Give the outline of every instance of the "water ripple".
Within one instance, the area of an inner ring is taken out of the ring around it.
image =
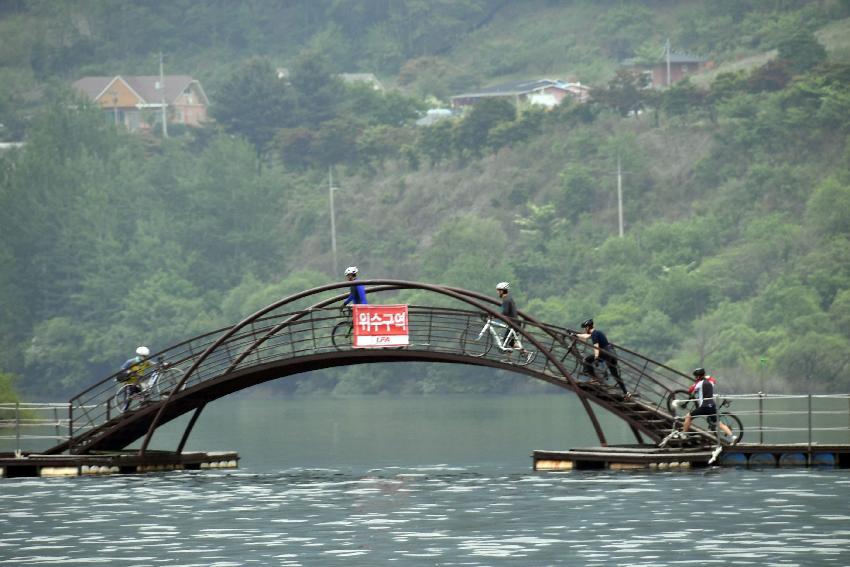
[[[714,470],[669,473],[577,472],[553,475],[485,471],[441,465],[406,468],[391,467],[358,473],[335,470],[288,470],[280,473],[222,472],[181,472],[141,477],[128,476],[64,479],[3,479],[0,489],[0,565],[100,564],[208,566],[265,565],[305,566],[402,564],[407,565],[554,565],[686,565],[695,564],[778,565],[844,565],[850,546],[850,515],[845,511],[850,489],[845,472]]]

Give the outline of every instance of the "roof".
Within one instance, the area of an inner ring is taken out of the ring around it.
[[[451,98],[480,97],[495,96],[512,96],[526,94],[544,89],[550,87],[566,89],[567,84],[561,81],[546,79],[538,79],[497,85],[481,89],[477,91],[451,96]]]
[[[701,63],[706,61],[706,59],[696,55],[680,52],[672,52],[671,50],[669,57],[670,63]],[[659,60],[663,62],[667,61],[666,53],[663,52]]]
[[[379,82],[376,76],[372,73],[341,73],[338,75],[344,82],[366,82],[375,83]]]
[[[160,79],[159,75],[133,76],[119,76],[92,76],[84,77],[73,83],[73,86],[94,100],[98,99],[115,80],[121,80],[146,103],[160,103],[162,96],[156,87]],[[165,97],[166,103],[172,104],[192,83],[196,84],[204,103],[208,104],[209,102],[199,82],[188,75],[166,75],[162,78],[165,85]]]

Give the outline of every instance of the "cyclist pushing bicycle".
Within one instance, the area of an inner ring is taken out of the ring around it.
[[[518,311],[514,299],[509,295],[510,291],[510,282],[503,281],[497,284],[496,289],[500,299],[502,299],[501,309],[502,315],[513,320],[518,320]],[[505,359],[502,362],[512,363],[512,355],[517,346],[516,332],[511,336],[511,328],[507,327],[501,341],[506,349]],[[520,345],[519,352],[523,360],[529,361],[532,354]]]
[[[716,381],[711,376],[707,375],[704,368],[698,368],[693,371],[695,382],[688,391],[693,398],[697,401],[697,407],[685,416],[682,430],[683,434],[689,431],[693,416],[705,415],[710,426],[714,431],[718,427],[724,435],[734,443],[735,439],[731,429],[724,423],[717,418],[718,410],[715,400],[715,390]]]
[[[135,351],[136,355],[124,362],[121,368],[124,375],[120,381],[126,382],[134,393],[142,391],[139,383],[146,371],[153,365],[149,359],[150,351],[148,347],[144,346],[140,346]]]

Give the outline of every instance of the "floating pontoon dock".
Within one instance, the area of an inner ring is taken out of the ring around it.
[[[576,448],[565,451],[535,450],[532,455],[534,470],[541,471],[611,469],[634,469],[639,468],[658,469],[696,468],[709,466],[715,450],[710,447],[698,450],[689,450],[631,445],[620,446]],[[713,463],[722,466],[761,468],[768,467],[804,467],[809,466],[837,468],[850,468],[850,445],[784,444],[741,444],[724,448]]]
[[[135,451],[112,453],[72,455],[53,455],[0,453],[0,477],[12,478],[19,477],[46,477],[141,473],[165,471],[230,468],[238,467],[239,455],[235,452],[185,452],[181,453],[153,451],[149,451],[142,457]]]

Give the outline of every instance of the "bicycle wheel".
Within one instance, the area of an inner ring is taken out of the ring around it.
[[[344,348],[350,348],[352,345],[352,324],[348,321],[340,321],[334,326],[331,337],[334,346],[337,350],[341,350]]]
[[[475,357],[483,357],[489,352],[492,346],[492,337],[490,333],[486,332],[479,338],[479,332],[467,327],[461,334],[459,339],[461,351],[467,355]]]
[[[667,402],[667,407],[670,414],[674,416],[679,415],[684,415],[695,409],[696,402],[692,398],[690,393],[686,390],[674,390],[668,395]]]
[[[177,368],[168,368],[161,373],[156,381],[152,385],[149,394],[153,399],[158,399],[168,395],[175,388],[182,378],[185,372]]]
[[[718,431],[721,440],[724,444],[735,445],[742,440],[744,433],[744,429],[741,420],[734,414],[723,413],[718,416],[719,421],[729,427],[732,432],[732,438],[730,439],[725,436],[722,432]]]
[[[121,384],[118,388],[114,397],[116,409],[121,413],[128,411],[133,406],[137,406],[138,402],[136,398],[133,394],[133,390],[130,384]]]

